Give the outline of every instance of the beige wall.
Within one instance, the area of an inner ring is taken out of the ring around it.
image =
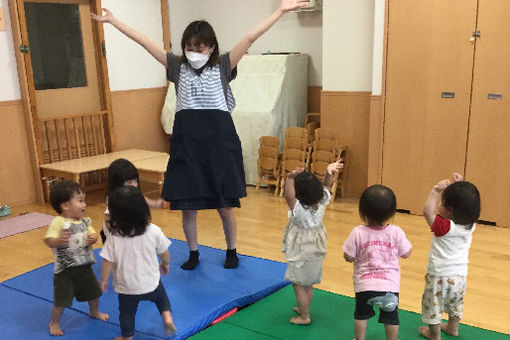
[[[36,201],[36,193],[34,187],[34,179],[30,157],[28,141],[29,140],[23,112],[23,105],[20,99],[13,101],[6,101],[0,102],[0,115],[2,122],[0,129],[0,143],[1,147],[0,166],[0,204],[19,205]]]
[[[168,152],[169,148],[168,138],[170,137],[164,133],[160,120],[161,110],[163,106],[166,94],[166,87],[160,87],[158,88],[118,91],[111,93],[113,116],[116,146],[116,150],[122,150],[130,148],[134,148]]]
[[[347,196],[354,197],[358,197],[367,186],[368,158],[368,139],[370,103],[370,92],[329,92],[323,91],[321,98],[322,113],[321,114],[321,127],[334,128],[337,132],[337,140],[339,144],[347,145],[349,149],[348,152],[345,185],[345,191]]]

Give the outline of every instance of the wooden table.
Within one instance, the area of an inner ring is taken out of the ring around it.
[[[41,176],[46,189],[46,199],[48,202],[49,194],[47,179],[50,177],[57,177],[72,180],[79,183],[81,175],[95,171],[107,169],[113,161],[120,158],[124,158],[132,162],[137,168],[141,174],[157,178],[159,186],[163,183],[164,175],[169,157],[168,153],[152,151],[135,149],[126,150],[93,156],[45,164],[40,166]]]
[[[155,178],[158,182],[159,187],[163,185],[164,177],[169,159],[169,155],[165,153],[155,157],[134,161],[133,163],[138,170],[140,176],[149,177]]]

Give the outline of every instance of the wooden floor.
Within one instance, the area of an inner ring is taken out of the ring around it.
[[[510,334],[510,229],[479,225],[474,235],[471,249],[467,293],[465,302],[463,323]],[[248,187],[248,197],[241,200],[242,208],[236,210],[238,225],[238,241],[237,248],[239,253],[280,261],[285,261],[281,250],[281,241],[283,230],[287,220],[287,207],[284,198],[275,197],[265,189],[257,191],[252,187]],[[353,199],[344,199],[338,198],[326,209],[325,222],[328,233],[328,253],[325,263],[323,281],[317,288],[353,297],[352,274],[352,265],[343,260],[341,246],[352,228],[360,223],[357,211],[357,201]],[[423,217],[404,214],[396,214],[393,223],[402,227],[413,246],[413,253],[409,259],[401,261],[402,276],[400,308],[411,311],[420,312],[425,273],[431,236]],[[0,239],[0,252],[2,259],[0,266],[0,282],[54,261],[51,251],[41,242],[47,227]],[[199,244],[225,249],[225,243],[220,220],[215,211],[201,211],[198,216]],[[168,237],[184,240],[180,212],[165,210],[152,210],[152,221],[161,227]],[[104,208],[104,192],[94,192],[87,194],[88,207],[85,215],[92,217],[94,227],[98,232],[101,227]],[[49,205],[33,204],[12,208],[12,217],[22,213],[35,211],[53,215],[55,214]],[[148,196],[156,198],[157,194],[153,192]],[[150,185],[144,184],[144,189],[150,189]]]

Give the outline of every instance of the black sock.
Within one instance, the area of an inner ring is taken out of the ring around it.
[[[233,249],[227,249],[226,254],[226,258],[224,266],[224,268],[230,269],[235,268],[238,266],[239,261],[238,257],[236,253],[236,249],[235,248]]]
[[[192,270],[196,267],[199,262],[199,254],[198,250],[194,250],[196,251],[190,251],[189,253],[189,257],[188,261],[187,261],[181,265],[181,268],[185,270]]]

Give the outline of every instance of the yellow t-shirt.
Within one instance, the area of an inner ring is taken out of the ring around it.
[[[77,225],[82,223],[82,220],[78,221],[74,221],[70,219],[68,219],[62,216],[56,216],[50,224],[46,233],[44,239],[51,238],[57,238],[59,237],[62,230],[66,224],[66,222],[73,224],[77,224]],[[91,219],[87,217],[83,219],[87,221],[89,225],[87,230],[87,234],[94,234],[96,233],[91,224]]]
[[[57,274],[69,267],[85,265],[95,263],[95,258],[90,245],[86,245],[88,235],[96,232],[91,225],[91,219],[87,217],[76,222],[58,215],[51,223],[45,235],[45,238],[58,238],[61,232],[64,228],[69,230],[70,234],[69,241],[69,245],[65,247],[52,248],[55,258],[55,274]]]

